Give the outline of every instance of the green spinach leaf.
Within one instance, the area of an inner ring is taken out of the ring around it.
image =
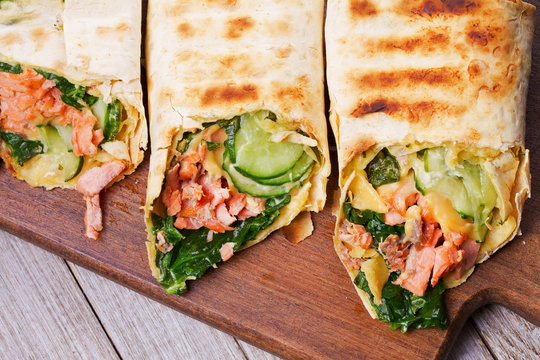
[[[0,138],[7,144],[10,149],[10,154],[13,159],[21,166],[28,160],[38,154],[43,153],[43,145],[40,141],[36,140],[29,140],[25,139],[21,136],[15,134],[11,132],[0,131]]]
[[[5,72],[14,74],[18,74],[22,73],[22,68],[20,64],[15,65],[11,65],[7,63],[1,62],[0,63],[0,72]]]
[[[210,151],[212,151],[219,148],[221,145],[221,143],[220,142],[216,142],[204,140],[205,141],[207,145],[207,149]]]
[[[173,227],[173,218],[163,219],[153,215],[154,232],[170,230],[173,234],[164,234],[169,243],[172,238],[176,243],[172,250],[166,253],[156,252],[156,265],[160,270],[161,275],[158,281],[165,289],[166,293],[173,293],[179,295],[187,291],[186,280],[190,278],[199,278],[212,266],[222,260],[220,249],[226,242],[234,242],[234,252],[248,241],[253,240],[260,231],[272,224],[279,215],[279,210],[290,202],[290,195],[282,196],[268,199],[264,211],[257,216],[233,223],[234,230],[213,234],[212,240],[208,241],[209,230],[205,228],[197,230],[183,230],[181,233]]]
[[[167,243],[175,245],[179,242],[184,238],[180,231],[174,227],[174,218],[170,216],[164,219],[157,215],[152,212],[152,222],[154,226],[153,233],[156,234],[159,232],[163,232],[164,238],[166,239]]]
[[[192,140],[201,130],[198,130],[194,132],[187,132],[183,133],[183,135],[182,140],[178,143],[177,150],[182,154],[186,152]]]
[[[360,271],[355,280],[356,286],[368,294],[370,298],[370,302],[377,314],[380,320],[390,323],[390,327],[394,330],[400,328],[403,333],[410,329],[419,329],[437,326],[444,330],[448,325],[448,320],[445,308],[443,303],[442,294],[445,289],[442,280],[433,288],[429,287],[423,297],[418,296],[399,286],[391,283],[398,278],[398,273],[392,273],[388,281],[382,291],[382,301],[381,305],[376,305],[373,300],[373,296],[369,288],[367,280],[364,273]]]
[[[377,248],[380,242],[384,241],[389,236],[394,234],[400,236],[404,234],[404,225],[400,224],[391,226],[384,223],[382,214],[368,210],[360,211],[353,208],[351,204],[347,199],[343,205],[343,209],[346,219],[350,222],[356,224],[363,225],[366,229],[373,237],[373,245]]]
[[[369,182],[375,187],[382,186],[380,185],[396,182],[400,180],[399,165],[396,159],[391,155],[389,151],[385,148],[379,152],[371,162],[367,165],[366,170]]]
[[[70,82],[65,78],[56,74],[48,72],[38,69],[33,69],[37,72],[49,80],[54,80],[59,91],[62,92],[61,98],[64,103],[73,107],[80,110],[84,107],[80,102],[81,100],[86,102],[90,106],[97,101],[97,97],[87,94],[86,95],[87,86],[76,85]]]
[[[227,135],[227,139],[224,143],[225,149],[228,153],[230,159],[232,163],[236,163],[235,142],[235,137],[236,133],[240,127],[240,116],[237,116],[227,122],[229,123],[221,127],[225,129]]]

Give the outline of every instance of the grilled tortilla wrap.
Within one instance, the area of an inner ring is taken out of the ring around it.
[[[86,224],[88,237],[97,238],[97,233],[101,228],[101,212],[99,206],[99,192],[114,181],[132,172],[142,160],[147,141],[147,130],[142,101],[140,76],[141,2],[128,0],[110,1],[49,0],[45,1],[14,0],[1,2],[0,11],[0,153],[13,175],[33,186],[58,187],[77,189],[84,194],[87,204]]]
[[[185,1],[151,0],[149,4],[147,41],[150,124],[152,150],[145,211],[148,230],[148,244],[149,261],[153,274],[169,293],[183,293],[186,289],[185,281],[199,277],[212,265],[231,256],[233,252],[260,242],[271,232],[291,223],[299,213],[322,210],[326,197],[325,188],[330,169],[324,111],[322,41],[323,1],[297,1],[293,3],[238,1]],[[309,217],[301,216],[296,225],[297,240],[311,234],[312,225]]]
[[[391,323],[394,328],[446,326],[446,319],[440,297],[443,289],[461,284],[472,272],[475,264],[483,261],[518,234],[523,205],[530,192],[529,157],[524,142],[526,99],[530,69],[535,7],[519,0],[421,1],[361,1],[329,0],[326,26],[327,74],[331,106],[331,123],[338,142],[340,201],[334,239],[335,248],[371,316]]]

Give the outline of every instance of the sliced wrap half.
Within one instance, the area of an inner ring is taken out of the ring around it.
[[[274,230],[290,224],[301,212],[306,212],[297,219],[295,241],[311,234],[312,228],[309,212],[322,210],[326,197],[325,188],[330,169],[324,111],[322,41],[323,1],[265,2],[241,1],[189,1],[151,0],[149,4],[147,41],[150,120],[152,151],[145,212],[148,231],[148,252],[151,271],[168,293],[182,294],[186,289],[186,280],[198,279],[210,267],[229,258],[238,250],[258,243]]]
[[[535,7],[519,0],[421,1],[361,1],[329,0],[326,26],[327,74],[331,106],[331,123],[338,143],[340,199],[334,238],[335,248],[371,316],[390,323],[393,328],[446,327],[447,321],[441,296],[444,289],[462,284],[473,271],[474,265],[483,261],[518,234],[523,205],[530,192],[529,156],[524,143],[526,99],[530,69]]]
[[[33,186],[43,186],[48,189],[56,187],[76,189],[84,195],[87,205],[85,220],[87,237],[96,239],[102,227],[99,200],[100,191],[125,175],[131,173],[142,160],[147,141],[147,130],[142,101],[142,91],[140,78],[141,1],[123,0],[118,1],[40,0],[10,0],[0,2],[0,155],[13,175]]]

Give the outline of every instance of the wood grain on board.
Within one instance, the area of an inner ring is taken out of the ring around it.
[[[538,271],[537,254],[529,250],[538,248],[538,227],[530,216],[540,210],[533,199],[527,203],[523,228],[524,236],[509,244],[488,262],[480,266],[467,283],[446,293],[446,300],[451,320],[449,330],[430,329],[403,334],[389,329],[387,324],[372,320],[364,310],[346,274],[334,253],[331,242],[334,220],[329,212],[330,204],[323,213],[314,216],[316,230],[313,236],[300,244],[291,244],[277,232],[260,244],[234,256],[231,260],[208,272],[201,280],[189,283],[190,291],[183,297],[166,295],[153,279],[147,267],[143,218],[140,209],[144,193],[145,163],[135,174],[106,192],[103,203],[106,228],[98,242],[83,238],[84,203],[74,191],[33,189],[11,177],[5,169],[0,169],[0,204],[0,226],[58,254],[170,306],[224,330],[281,356],[293,358],[332,358],[337,352],[346,358],[378,354],[382,359],[398,352],[406,357],[432,358],[443,354],[469,315],[478,307],[488,302],[502,302],[538,324],[538,286],[533,282]],[[328,189],[336,188],[333,180]],[[534,158],[538,152],[532,147]]]
[[[14,359],[30,359],[43,358],[44,353],[56,358],[71,358],[76,352],[71,349],[87,346],[88,341],[105,340],[105,335],[121,358],[161,359],[179,357],[209,360],[244,358],[251,360],[279,360],[275,356],[241,341],[237,350],[233,338],[138,294],[79,266],[63,261],[55,255],[38,248],[0,230],[0,266],[6,266],[0,275],[2,285],[0,293],[0,316],[5,326],[0,329],[0,348],[9,350],[2,353]],[[499,359],[515,358],[532,359],[537,357],[540,338],[537,333],[540,329],[501,306],[491,305],[485,310],[477,311],[464,327],[449,354],[447,360],[493,360],[492,352]],[[57,332],[73,334],[69,341],[59,336],[50,337]],[[96,318],[101,326],[85,327],[81,330],[80,323],[95,323]],[[53,315],[43,309],[51,307],[61,303]],[[76,280],[79,288],[65,289],[65,283],[72,284]],[[27,273],[30,279],[20,282],[20,277],[13,275]],[[49,295],[45,298],[32,295],[42,292]],[[504,339],[500,345],[492,340]],[[484,344],[483,337],[490,344],[489,348]],[[35,331],[35,329],[48,329],[49,331]],[[85,297],[82,301],[77,292]],[[71,294],[63,294],[67,289]],[[38,298],[40,306],[35,306]],[[93,311],[87,311],[89,305]],[[56,330],[59,324],[62,330]]]
[[[84,201],[75,191],[34,189],[12,177],[3,166],[0,170],[0,222],[1,227],[46,249],[172,307],[279,355],[289,358],[334,358],[337,353],[342,358],[394,358],[397,353],[403,358],[442,358],[471,313],[483,304],[495,302],[505,305],[536,324],[540,324],[540,288],[537,282],[539,267],[538,258],[540,223],[534,219],[540,215],[540,169],[535,166],[540,158],[540,34],[536,32],[533,53],[533,64],[528,101],[527,146],[531,151],[532,197],[525,205],[522,227],[523,235],[506,246],[487,262],[479,266],[467,283],[446,292],[445,298],[451,322],[447,331],[432,329],[402,333],[390,330],[387,324],[373,320],[366,313],[332,247],[333,217],[330,212],[332,195],[323,212],[314,216],[315,228],[313,236],[299,244],[290,244],[278,231],[260,244],[238,254],[215,270],[211,270],[200,280],[189,283],[190,292],[182,297],[166,295],[153,279],[147,266],[143,217],[140,209],[144,201],[147,161],[130,177],[108,190],[102,197],[105,229],[97,242],[83,237]],[[328,195],[336,189],[336,177],[334,173],[328,187]]]

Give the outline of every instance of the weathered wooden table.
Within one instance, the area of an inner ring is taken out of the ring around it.
[[[166,359],[276,359],[276,357],[144,297],[113,282],[58,257],[0,230],[0,359]],[[501,306],[492,305],[481,309],[468,321],[450,354],[448,359],[540,359],[540,329]]]

